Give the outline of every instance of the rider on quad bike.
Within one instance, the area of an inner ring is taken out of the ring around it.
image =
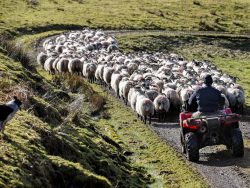
[[[197,118],[203,115],[209,115],[218,114],[220,106],[224,106],[225,99],[221,96],[221,92],[213,87],[212,86],[213,80],[211,76],[212,75],[207,75],[204,81],[205,87],[203,87],[194,92],[190,98],[188,102],[189,106],[197,106],[198,104],[198,111],[193,114],[192,117]]]
[[[205,86],[199,89],[192,94],[188,103],[187,109],[180,113],[180,135],[183,153],[185,153],[189,161],[199,161],[199,149],[208,146],[223,144],[230,150],[232,151],[233,156],[238,157],[243,157],[244,153],[244,145],[243,141],[242,134],[239,128],[240,115],[232,113],[230,108],[223,109],[224,104],[225,100],[221,95],[220,91],[211,86],[213,82],[211,75],[206,75],[204,82]],[[197,111],[192,114],[193,111]]]

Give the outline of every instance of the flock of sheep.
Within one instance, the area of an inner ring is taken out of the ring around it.
[[[152,54],[141,52],[128,54],[124,54],[119,51],[118,42],[113,36],[106,35],[103,31],[86,29],[81,31],[75,31],[52,38],[47,39],[43,43],[43,52],[38,53],[37,61],[45,70],[52,74],[60,74],[68,72],[72,74],[84,75],[90,82],[95,82],[104,85],[105,87],[112,88],[118,98],[122,98],[127,105],[128,102],[131,107],[146,124],[147,118],[151,124],[151,118],[155,113],[160,121],[165,120],[167,114],[171,111],[179,111],[182,107],[186,107],[188,99],[194,91],[202,86],[204,77],[208,74],[212,75],[214,81],[213,86],[220,90],[225,100],[225,107],[230,107],[235,111],[242,112],[245,101],[244,91],[240,85],[235,83],[237,78],[224,74],[208,61],[187,61],[182,57],[175,54],[156,53]]]

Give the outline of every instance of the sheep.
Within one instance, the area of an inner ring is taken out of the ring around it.
[[[163,92],[168,98],[170,102],[170,107],[171,111],[175,111],[180,109],[180,99],[178,94],[174,89],[170,88],[164,88]]]
[[[68,65],[68,69],[71,74],[78,73],[76,74],[81,74],[83,69],[83,62],[78,58],[73,58],[75,59],[70,59]]]
[[[137,110],[136,109],[137,96],[137,94],[138,96],[141,91],[142,93],[141,88],[140,86],[137,86],[129,90],[128,96],[128,100],[133,111]]]
[[[97,67],[95,74],[95,77],[97,81],[101,83],[103,79],[104,65],[100,64],[98,64]]]
[[[55,73],[59,73],[57,69],[57,63],[59,62],[60,58],[59,57],[55,59],[52,65],[52,67]]]
[[[122,77],[120,73],[115,71],[115,73],[114,71],[111,77],[111,87],[114,91],[117,97],[119,97],[119,82],[121,81]]]
[[[230,105],[229,101],[226,96],[225,94],[224,96],[223,92],[221,95],[224,99],[224,105],[220,107],[222,110],[229,107]]]
[[[111,81],[111,78],[112,74],[114,71],[115,70],[111,67],[104,67],[103,73],[103,77],[104,81],[106,84],[106,85],[110,86],[109,85]]]
[[[117,96],[122,98],[126,104],[129,102],[133,110],[137,111],[136,107],[138,100],[146,98],[152,102],[159,99],[163,98],[169,102],[169,107],[168,111],[178,110],[181,104],[185,106],[192,92],[201,87],[201,83],[207,74],[211,74],[214,80],[214,87],[221,91],[226,103],[224,108],[228,106],[228,101],[233,111],[243,109],[245,98],[242,86],[236,84],[236,77],[224,74],[208,61],[200,61],[194,60],[190,62],[186,61],[181,57],[175,54],[168,55],[163,53],[159,53],[149,54],[145,52],[131,53],[126,55],[120,52],[117,40],[114,37],[106,35],[103,31],[86,30],[73,32],[61,35],[55,39],[44,40],[43,47],[44,52],[39,53],[37,57],[37,62],[45,68],[50,73],[61,73],[68,72],[72,74],[81,72],[91,83],[95,79],[106,85],[113,89]],[[145,118],[142,113],[138,113],[141,117]],[[165,118],[162,113],[159,118]],[[155,106],[155,111],[159,114],[157,110]]]
[[[155,101],[154,100],[159,94],[159,92],[155,90],[149,89],[147,90],[145,90],[145,96],[151,100],[151,101]]]
[[[68,72],[68,67],[69,59],[64,57],[60,59],[57,63],[56,68],[59,74],[60,72],[60,74]]]
[[[182,88],[180,91],[180,100],[182,107],[183,110],[186,110],[188,107],[188,103],[189,99],[194,91],[193,89],[189,88]]]
[[[119,84],[119,95],[124,101],[127,106],[128,100],[128,95],[130,90],[133,86],[133,82],[129,81],[128,77],[124,77],[124,79],[123,77]]]
[[[48,74],[53,74],[54,72],[53,66],[52,66],[54,61],[55,61],[56,58],[54,57],[50,57],[45,61],[44,65],[44,69],[50,73]]]
[[[128,67],[128,72],[131,76],[132,75],[134,71],[138,69],[138,65],[135,63],[131,63],[133,62],[129,63],[128,62],[127,69]]]
[[[107,49],[107,50],[110,54],[112,51],[119,50],[118,46],[114,44],[110,44]]]
[[[66,48],[62,45],[56,45],[55,50],[58,54],[61,54],[62,53],[64,48]]]
[[[37,62],[40,66],[44,66],[44,64],[45,62],[48,57],[44,52],[40,52],[37,57]]]
[[[92,62],[88,63],[87,63],[83,65],[83,69],[82,73],[84,77],[85,76],[88,80],[91,84],[92,83],[94,82],[96,67],[97,68],[96,64]]]
[[[139,117],[141,117],[141,118],[146,125],[147,119],[149,116],[149,124],[151,124],[151,118],[154,114],[154,105],[152,101],[148,98],[143,95],[144,94],[139,93],[137,97],[136,107],[136,111]]]
[[[232,111],[236,112],[243,113],[244,109],[245,99],[244,93],[240,89],[236,88],[228,88],[227,92],[227,96],[230,106],[232,109]]]
[[[157,114],[158,112],[158,120],[161,121],[163,120],[164,121],[166,120],[166,116],[168,111],[169,111],[170,105],[169,99],[164,95],[161,94],[159,95],[155,98],[153,102],[154,106],[154,109]]]

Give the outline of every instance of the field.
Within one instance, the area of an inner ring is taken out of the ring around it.
[[[250,33],[250,20],[249,16],[250,8],[250,4],[248,0],[233,0],[227,1],[205,0],[190,0],[186,1],[176,0],[160,0],[152,1],[144,0],[140,1],[132,0],[123,1],[103,0],[93,0],[89,1],[81,0],[46,0],[42,1],[38,0],[17,0],[5,1],[1,0],[0,4],[1,8],[0,13],[0,31],[18,34],[26,32],[38,32],[55,29],[68,29],[86,27],[109,29],[150,29],[187,30],[218,31],[236,33]]]
[[[62,76],[51,76],[35,64],[36,48],[40,39],[69,30],[74,30],[86,27],[107,30],[114,30],[121,31],[126,29],[137,30],[132,34],[116,34],[122,51],[126,53],[134,51],[142,51],[155,52],[159,51],[178,53],[190,60],[195,59],[209,59],[223,71],[240,78],[239,82],[244,87],[247,100],[247,114],[250,103],[250,37],[250,4],[248,0],[217,1],[213,0],[190,0],[186,1],[172,0],[141,1],[131,0],[122,1],[106,0],[12,0],[8,1],[0,0],[0,93],[1,103],[5,102],[15,93],[23,93],[27,95],[23,108],[7,126],[5,135],[0,135],[0,168],[0,187],[51,187],[56,186],[67,187],[71,186],[80,187],[207,187],[209,183],[177,152],[151,129],[136,118],[135,114],[114,97],[95,84],[90,84],[78,77]],[[158,33],[141,31],[139,30],[199,31],[205,35],[176,35],[172,33],[168,34],[163,31]],[[244,161],[244,170],[249,171],[248,162]],[[239,38],[235,34],[245,35]],[[212,32],[208,37],[205,32]]]

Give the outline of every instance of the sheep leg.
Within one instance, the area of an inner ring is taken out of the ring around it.
[[[165,117],[164,119],[166,122],[167,118],[167,112],[165,110],[164,117]]]
[[[148,123],[147,122],[147,116],[145,114],[144,119],[144,124]]]
[[[150,113],[149,118],[149,125],[151,125],[151,123],[152,115]]]
[[[162,114],[158,113],[158,122],[161,122],[161,115]]]

